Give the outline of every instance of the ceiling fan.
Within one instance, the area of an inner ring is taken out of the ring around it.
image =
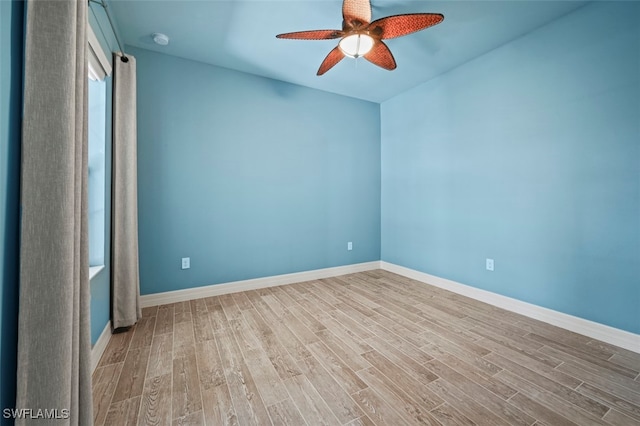
[[[399,37],[419,31],[442,22],[444,15],[437,13],[421,13],[396,15],[383,18],[371,22],[371,5],[370,0],[343,0],[342,12],[343,16],[342,30],[319,30],[303,31],[280,34],[275,37],[284,39],[323,40],[341,38],[338,45],[328,54],[318,69],[317,75],[322,75],[338,63],[346,56],[354,58],[363,57],[372,63],[385,69],[392,70],[396,68],[396,62],[391,52],[383,40]]]

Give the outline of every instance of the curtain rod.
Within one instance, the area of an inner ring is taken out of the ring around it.
[[[125,52],[120,41],[114,25],[112,19],[111,15],[107,6],[104,0],[87,0],[91,3],[94,3],[99,5],[104,9],[109,23],[121,53],[123,55],[120,57],[121,61],[126,63],[130,60],[126,56]]]

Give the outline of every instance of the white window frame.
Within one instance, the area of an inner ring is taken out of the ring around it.
[[[111,74],[112,70],[111,64],[95,34],[89,24],[87,24],[88,42],[89,46],[88,53],[88,59],[89,77],[93,80],[102,80]]]

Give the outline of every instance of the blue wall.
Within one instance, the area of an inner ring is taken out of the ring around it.
[[[128,46],[127,51],[136,56],[138,69],[138,144],[139,238],[141,293],[146,294],[370,261],[380,260],[380,142],[379,105],[134,48]],[[191,257],[191,269],[181,270],[181,257]],[[347,241],[353,241],[353,251],[347,251]]]
[[[23,1],[0,1],[0,279],[0,409],[15,406],[17,331],[17,316],[19,269],[19,185],[22,89],[23,33]],[[13,424],[12,420],[0,418],[0,424]]]
[[[382,259],[390,262],[639,334],[640,330],[640,36],[640,4],[605,2],[589,5],[382,104]],[[495,258],[495,272],[485,271],[485,258]]]

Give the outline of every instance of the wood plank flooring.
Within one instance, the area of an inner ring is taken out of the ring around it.
[[[381,270],[332,278],[147,308],[138,324],[129,332],[113,335],[93,377],[94,416],[96,425],[411,425],[640,425],[640,355],[635,353]]]

